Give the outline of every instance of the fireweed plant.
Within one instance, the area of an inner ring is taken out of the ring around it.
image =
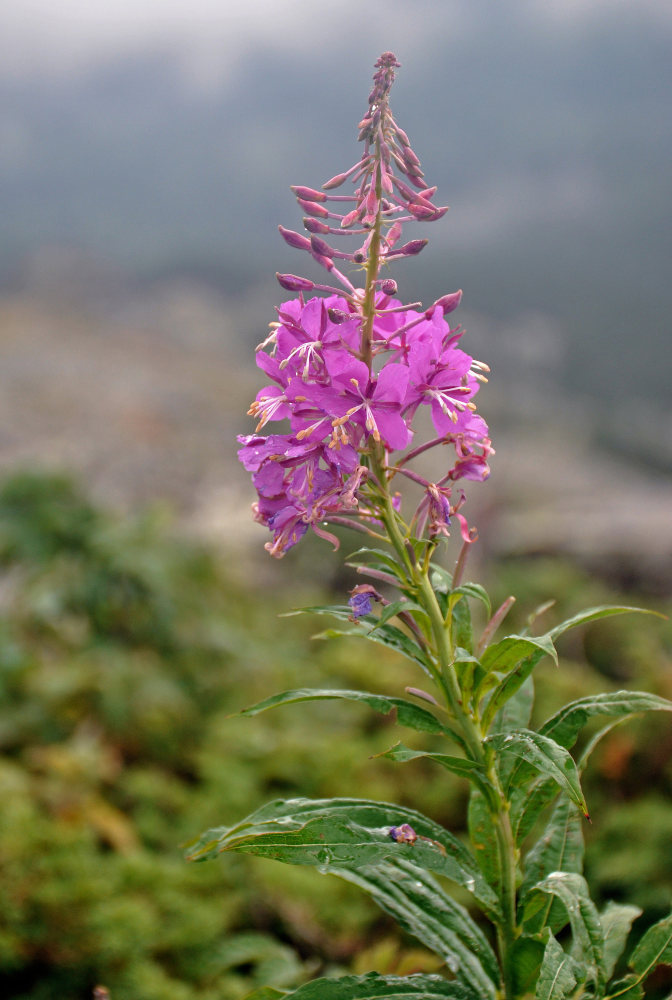
[[[256,433],[240,438],[239,457],[256,486],[255,518],[270,530],[269,553],[280,558],[310,530],[339,547],[330,525],[356,529],[367,543],[349,559],[365,581],[352,590],[347,605],[305,609],[334,617],[340,625],[326,636],[355,635],[393,649],[409,660],[414,673],[405,698],[353,690],[292,690],[272,697],[242,712],[251,716],[277,705],[320,699],[347,699],[386,714],[395,711],[398,725],[444,739],[445,752],[424,752],[399,743],[380,755],[400,763],[423,757],[469,784],[468,844],[416,810],[358,798],[274,800],[233,826],[210,830],[188,848],[191,860],[205,860],[226,851],[246,852],[327,871],[359,887],[445,964],[445,975],[368,975],[316,980],[288,993],[267,987],[258,998],[289,996],[298,1000],[371,1000],[391,997],[468,1000],[644,997],[644,982],[657,963],[672,963],[672,915],[649,928],[626,960],[621,957],[638,907],[611,902],[599,913],[582,876],[583,826],[589,815],[579,778],[597,741],[627,716],[646,710],[672,710],[672,703],[647,693],[623,691],[585,697],[564,706],[535,730],[530,727],[534,668],[545,656],[557,663],[555,641],[570,628],[637,608],[594,607],[540,634],[533,634],[534,614],[523,632],[496,638],[513,598],[494,611],[482,586],[464,581],[466,555],[477,535],[464,518],[462,480],[485,480],[492,448],[486,424],[473,401],[488,368],[461,349],[462,331],[447,319],[460,303],[461,291],[442,296],[428,308],[399,301],[387,265],[419,254],[427,240],[401,241],[405,223],[438,221],[447,209],[436,204],[408,138],[393,118],[388,99],[398,63],[389,51],[378,59],[366,113],[358,128],[363,150],[355,164],[317,189],[294,186],[306,235],[279,227],[286,243],[309,254],[327,273],[327,284],[292,274],[277,274],[281,287],[295,296],[283,302],[256,359],[270,384],[259,392],[249,411],[257,420]],[[452,575],[433,560],[443,542],[455,532],[460,548]],[[575,758],[570,754],[585,723],[599,715],[604,723]],[[413,424],[426,407],[433,427],[427,440],[417,441]],[[485,606],[486,626],[475,635],[470,614],[474,601]],[[478,920],[449,893],[450,882],[469,895]],[[423,473],[432,450],[432,480]],[[340,194],[347,181],[355,191]]]

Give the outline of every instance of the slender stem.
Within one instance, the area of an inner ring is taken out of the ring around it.
[[[421,565],[414,559],[392,503],[389,487],[389,476],[385,468],[383,447],[379,444],[372,447],[369,459],[370,470],[377,481],[376,491],[380,516],[386,528],[388,537],[416,597],[429,617],[434,648],[435,665],[431,672],[446,701],[448,707],[464,738],[467,751],[475,761],[483,766],[489,782],[487,799],[493,822],[499,855],[501,914],[497,927],[497,937],[506,1000],[515,1000],[512,963],[512,947],[518,934],[516,922],[516,847],[510,820],[509,803],[499,780],[493,757],[484,742],[485,737],[478,718],[472,715],[464,704],[456,671],[449,623],[445,618],[429,578],[431,559],[425,559]],[[380,267],[381,232],[383,219],[381,209],[380,139],[376,139],[376,190],[379,206],[370,239],[362,311],[361,356],[371,371],[373,355],[372,349],[376,286]],[[457,572],[461,570],[468,546],[466,544]]]

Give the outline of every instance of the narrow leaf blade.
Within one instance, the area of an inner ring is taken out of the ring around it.
[[[552,778],[569,797],[574,802],[580,807],[584,815],[588,818],[588,811],[581,787],[578,772],[575,764],[567,750],[548,737],[531,730],[523,729],[504,734],[495,734],[487,737],[486,742],[498,750],[509,753],[521,758],[546,777]]]
[[[389,913],[410,933],[444,960],[457,979],[475,992],[476,996],[494,1000],[499,979],[499,968],[494,954],[485,937],[464,908],[454,901],[428,873],[410,861],[400,859],[353,871],[333,871],[336,875],[366,891],[382,909]]]
[[[610,901],[600,915],[600,919],[604,934],[604,957],[607,980],[612,976],[617,962],[623,951],[634,920],[641,915],[642,910],[636,906],[625,904],[620,904]]]
[[[477,1000],[477,995],[459,983],[451,982],[437,975],[386,976],[373,972],[362,976],[348,976],[337,978],[322,978],[303,985],[296,990],[285,995],[288,1000],[387,1000],[393,998],[401,1000]],[[244,1000],[255,1000],[254,993],[252,997]]]
[[[568,749],[574,745],[579,732],[589,719],[595,716],[605,715],[615,717],[625,717],[646,711],[672,711],[672,702],[656,695],[643,692],[622,690],[619,691],[587,696],[566,705],[547,720],[540,729],[541,734],[550,737],[562,746]]]
[[[354,690],[318,689],[294,689],[277,694],[242,710],[238,715],[245,716],[253,716],[277,706],[317,700],[344,700],[362,703],[385,716],[396,709],[398,723],[420,731],[435,734],[453,735],[448,727],[442,725],[433,713],[405,699]]]
[[[537,884],[536,889],[542,892],[551,894],[559,899],[566,907],[572,932],[574,944],[580,957],[580,964],[586,967],[587,981],[596,983],[598,995],[602,994],[606,979],[604,960],[604,941],[602,928],[597,911],[589,895],[587,886],[582,876],[575,873],[555,872]]]
[[[464,844],[443,827],[414,810],[388,803],[354,799],[294,800],[276,800],[267,804],[234,826],[217,828],[206,832],[187,849],[188,860],[204,861],[229,851],[262,855],[291,864],[327,868],[334,865],[353,870],[380,862],[410,856],[426,869],[447,877],[469,891],[485,912],[494,915],[497,911],[497,898],[483,876],[476,860]],[[395,842],[390,836],[390,829],[407,823],[419,836],[415,844]]]
[[[536,988],[535,1000],[565,1000],[572,994],[577,982],[574,970],[574,961],[566,954],[561,946],[551,935],[547,942]]]

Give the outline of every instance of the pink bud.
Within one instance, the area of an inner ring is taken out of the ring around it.
[[[408,205],[408,209],[415,218],[420,221],[435,221],[443,216],[448,209],[448,206],[438,208],[433,205],[415,202]]]
[[[386,295],[390,296],[396,294],[398,286],[395,280],[388,278],[381,282],[380,286],[380,290]]]
[[[307,279],[291,274],[281,274],[276,272],[276,278],[281,286],[288,291],[311,291],[315,286],[313,282]]]
[[[302,186],[291,186],[292,192],[299,198],[314,202],[325,202],[327,197],[324,193],[308,187]]]
[[[339,187],[347,178],[352,171],[348,171],[336,175],[323,184],[322,186],[324,190],[330,190]]]
[[[327,310],[328,315],[332,322],[338,325],[353,318],[351,314],[342,310],[332,307]]]
[[[389,229],[385,238],[388,247],[392,247],[394,244],[400,237],[402,233],[402,224],[397,221]]]
[[[313,235],[310,240],[310,246],[312,251],[317,254],[331,259],[334,255],[335,251],[322,239],[319,236]]]
[[[291,247],[308,251],[311,249],[310,240],[296,232],[287,229],[280,225],[279,224],[278,229],[285,242]]]
[[[304,228],[308,231],[312,233],[328,234],[330,230],[328,224],[304,216],[303,221]]]
[[[428,239],[417,239],[408,242],[395,250],[395,254],[403,255],[405,256],[416,255],[421,252],[428,243]]]
[[[358,219],[360,214],[360,208],[358,207],[345,215],[341,221],[341,228],[346,229],[353,225]]]
[[[312,216],[316,216],[320,218],[327,218],[329,214],[327,210],[314,202],[297,197],[298,204],[299,204],[303,211]]]
[[[438,307],[442,310],[444,316],[453,311],[459,306],[463,295],[462,290],[459,290],[454,293],[450,293],[443,296],[434,302],[432,306],[427,309],[425,314],[427,318],[431,318],[434,309]]]
[[[402,130],[399,126],[395,126],[395,131],[401,142],[405,146],[410,147],[410,142],[409,138],[403,129]]]

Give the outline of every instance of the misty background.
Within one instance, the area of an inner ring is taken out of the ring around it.
[[[411,228],[431,241],[419,260],[400,264],[393,273],[406,302],[464,288],[459,320],[467,327],[464,348],[492,366],[492,379],[479,400],[497,449],[491,482],[475,498],[491,548],[504,551],[557,549],[652,571],[669,581],[672,550],[672,443],[670,321],[672,314],[672,9],[665,0],[544,0],[336,3],[240,3],[109,0],[101,9],[72,0],[11,0],[0,8],[0,465],[30,462],[72,468],[115,504],[167,497],[191,522],[223,536],[262,538],[246,513],[252,490],[234,465],[234,434],[250,430],[245,406],[260,384],[251,353],[283,297],[274,271],[308,272],[312,264],[280,241],[276,226],[301,227],[289,184],[317,186],[360,156],[356,136],[377,55],[391,48],[401,63],[391,100],[396,119],[409,134],[428,180],[452,209],[440,223]]]

